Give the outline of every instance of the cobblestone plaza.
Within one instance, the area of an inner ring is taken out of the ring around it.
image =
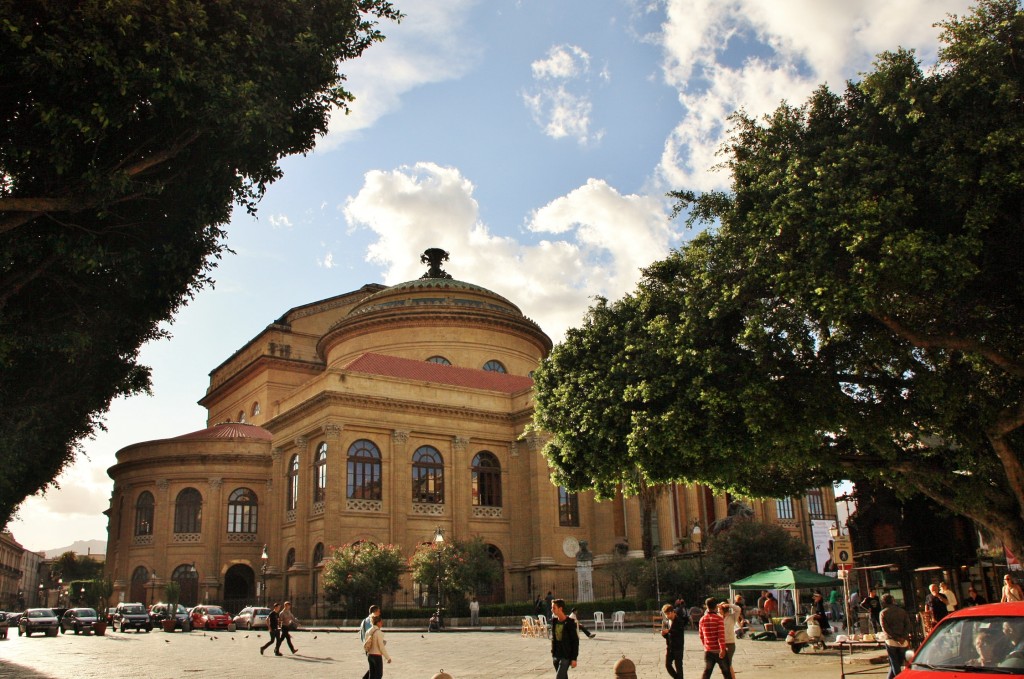
[[[259,645],[267,640],[266,632],[204,633],[109,633],[104,637],[65,635],[54,638],[36,636],[21,639],[13,631],[7,641],[0,641],[0,677],[97,678],[145,677],[155,679],[195,676],[259,676],[360,677],[367,667],[355,630],[331,631],[319,630],[298,632],[293,636],[299,653],[280,657],[259,654]],[[513,632],[450,632],[437,634],[415,631],[386,631],[389,651],[395,662],[385,666],[384,676],[393,679],[429,679],[442,668],[455,679],[522,679],[553,676],[547,640],[524,638]],[[599,631],[596,640],[582,639],[579,667],[569,673],[572,679],[614,679],[614,663],[625,655],[637,665],[637,678],[668,677],[663,666],[664,641],[649,630],[631,629],[624,631]],[[842,676],[837,652],[793,654],[784,642],[756,642],[740,639],[735,664],[739,679],[816,679]],[[684,666],[686,677],[698,678],[703,668],[701,647],[694,631],[687,633]],[[879,653],[858,653],[862,662]],[[869,676],[884,676],[883,666],[876,666],[880,672]],[[870,669],[870,665],[858,664],[856,670]]]

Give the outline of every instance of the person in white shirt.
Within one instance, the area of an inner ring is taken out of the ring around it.
[[[947,600],[947,607],[950,612],[954,611],[958,606],[958,599],[953,591],[945,582],[941,582],[939,585],[940,592],[946,596]]]
[[[364,649],[367,654],[369,669],[368,673],[369,679],[383,679],[383,660],[390,664],[392,660],[387,651],[382,626],[384,621],[379,614],[373,618],[373,624],[364,642]]]
[[[738,606],[727,601],[723,601],[718,606],[718,613],[723,619],[725,629],[726,665],[729,668],[732,678],[735,679],[735,671],[732,665],[733,657],[736,650],[736,634],[735,630],[737,623],[742,618],[742,609]]]

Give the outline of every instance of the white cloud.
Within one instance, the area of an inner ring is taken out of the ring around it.
[[[523,92],[522,98],[535,123],[551,138],[558,139],[569,137],[582,144],[601,140],[604,131],[591,132],[591,119],[592,105],[589,93],[585,91],[590,73],[590,55],[581,47],[573,45],[558,45],[549,49],[546,59],[534,61],[530,66],[536,84],[531,90]],[[606,66],[599,75],[602,80],[609,78]]]
[[[469,12],[477,0],[447,0],[443,3],[411,0],[402,3],[401,10],[407,17],[399,24],[388,23],[381,26],[386,38],[382,43],[371,45],[361,57],[343,63],[341,68],[347,79],[346,89],[356,96],[347,116],[335,110],[326,137],[318,142],[317,150],[324,151],[336,148],[361,130],[371,127],[382,117],[401,107],[401,99],[404,94],[420,86],[460,78],[470,70],[479,58],[478,41],[464,29]]]
[[[589,70],[590,56],[586,51],[576,45],[559,45],[551,48],[546,59],[534,61],[531,66],[534,79],[568,79],[586,75]]]
[[[865,0],[854,3],[840,0],[669,0],[662,29],[663,73],[666,83],[678,90],[684,115],[665,143],[658,174],[671,187],[704,190],[726,186],[728,174],[707,172],[722,159],[715,156],[725,137],[728,114],[740,109],[755,117],[771,112],[784,100],[800,105],[820,83],[827,83],[835,92],[844,89],[846,79],[855,79],[858,73],[869,70],[875,54],[901,46],[916,49],[925,65],[934,61],[939,30],[931,25],[951,13],[964,13],[970,0],[908,0],[896,4],[885,0]],[[758,55],[740,63],[730,62],[730,47],[743,42]]]
[[[321,268],[331,269],[335,266],[333,253],[329,251],[322,258],[318,258],[317,263]]]
[[[280,214],[278,215],[269,215],[269,221],[273,229],[293,229],[293,224],[287,215]]]
[[[368,249],[367,259],[383,266],[387,285],[417,278],[424,272],[417,255],[429,247],[442,247],[453,256],[444,268],[458,279],[475,282],[512,299],[556,341],[569,326],[577,325],[596,294],[616,298],[633,289],[640,276],[639,269],[668,254],[674,236],[668,222],[668,206],[658,198],[621,194],[603,181],[594,180],[534,212],[527,225],[530,232],[552,236],[533,245],[497,235],[480,221],[472,183],[453,168],[418,162],[415,166],[367,173],[362,190],[345,205],[345,218],[351,226],[371,229],[378,238]]]

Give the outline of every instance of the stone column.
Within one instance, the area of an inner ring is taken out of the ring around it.
[[[260,515],[259,534],[267,547],[269,555],[267,578],[267,590],[264,595],[269,603],[279,596],[278,588],[279,563],[283,563],[283,557],[281,539],[281,526],[283,522],[285,499],[282,493],[286,485],[284,475],[285,456],[282,447],[273,447],[271,451],[272,464],[270,475],[266,484],[266,512],[261,506]],[[274,516],[274,524],[270,523],[270,518]]]
[[[407,528],[411,505],[411,458],[408,448],[409,430],[392,430],[391,489],[385,503],[385,507],[389,517],[390,541],[402,548],[410,555],[412,547],[407,535]]]
[[[308,591],[307,582],[308,571],[305,567],[311,555],[312,549],[309,543],[309,523],[311,516],[313,463],[309,448],[309,439],[304,436],[297,436],[294,441],[296,452],[299,456],[299,471],[298,494],[296,505],[295,544],[296,558],[295,563],[289,573],[290,587],[291,591],[284,594],[287,596]]]
[[[448,500],[451,512],[450,517],[450,529],[452,538],[469,539],[469,519],[473,511],[472,496],[472,481],[471,472],[472,454],[468,449],[470,441],[468,437],[456,435],[452,437],[452,453],[449,457],[452,463],[445,465],[446,487],[448,478],[455,482],[450,485],[452,491],[451,496]]]
[[[202,539],[209,546],[207,550],[209,561],[204,580],[204,593],[208,590],[212,599],[219,599],[220,595],[222,566],[221,561],[221,552],[222,542],[226,534],[226,508],[223,501],[223,479],[218,477],[208,479],[209,491],[207,501],[204,501],[204,507],[202,528],[203,532]],[[169,564],[170,568],[164,577],[169,577],[173,568],[178,564]]]

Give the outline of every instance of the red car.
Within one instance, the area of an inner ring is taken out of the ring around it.
[[[928,636],[917,652],[907,654],[911,660],[907,668],[898,675],[898,679],[944,679],[1024,676],[1024,602],[983,605],[961,609],[944,617]]]
[[[205,629],[209,630],[218,629],[226,630],[232,619],[221,607],[212,605],[199,605],[192,609],[191,616],[191,624],[193,629]]]

